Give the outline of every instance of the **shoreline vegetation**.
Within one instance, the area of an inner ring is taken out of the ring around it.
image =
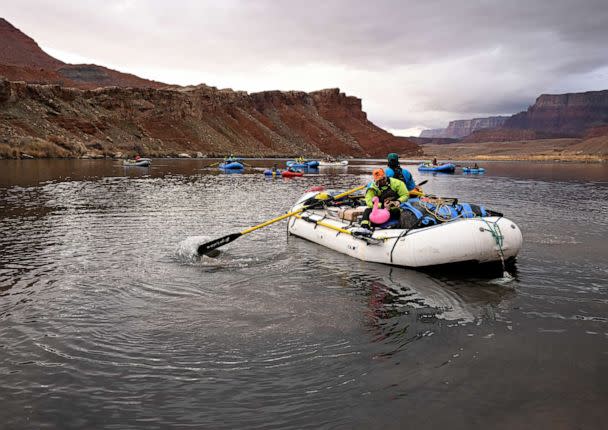
[[[581,162],[608,162],[608,136],[602,136],[590,139],[574,138],[528,140],[505,142],[463,143],[437,144],[426,144],[422,146],[425,157],[458,161],[465,160],[488,161],[558,161]]]
[[[436,158],[444,160],[462,161],[466,160],[479,161],[546,161],[569,162],[608,162],[608,135],[597,138],[584,140],[579,138],[533,140],[527,141],[471,143],[430,144],[421,145],[424,154],[413,157],[403,154],[402,159],[427,159]],[[26,139],[21,140],[17,145],[0,142],[0,159],[123,159],[132,158],[137,155],[154,158],[178,158],[191,159],[224,158],[226,154],[168,150],[140,151],[125,148],[124,152],[107,151],[103,149],[78,151],[73,148],[68,148],[40,139]],[[249,158],[292,158],[304,155],[310,158],[324,158],[316,154],[242,154],[234,153],[234,156]],[[354,159],[361,158],[379,158],[377,157],[361,157],[345,156],[340,158]]]

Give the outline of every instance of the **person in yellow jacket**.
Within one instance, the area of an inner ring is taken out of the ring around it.
[[[379,207],[389,209],[391,215],[391,219],[399,219],[401,213],[400,204],[408,200],[409,194],[407,187],[403,181],[393,178],[388,178],[385,174],[383,169],[377,169],[373,171],[373,181],[367,190],[365,196],[365,200],[368,207],[364,212],[362,218],[361,226],[365,228],[371,228],[369,217],[373,208],[373,197],[379,197]]]

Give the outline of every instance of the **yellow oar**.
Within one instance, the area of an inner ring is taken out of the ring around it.
[[[376,244],[380,243],[388,238],[383,237],[373,238],[371,236],[371,231],[369,231],[369,235],[363,235],[358,232],[354,232],[326,222],[321,220],[314,220],[303,217],[302,215],[297,214],[293,217],[325,227],[338,232],[350,235],[360,240],[365,240],[367,243]]]
[[[285,214],[270,220],[247,229],[240,232],[231,234],[215,240],[206,243],[199,246],[197,250],[199,255],[205,255],[219,247],[232,242],[242,236],[264,227],[300,213],[308,209],[316,206],[322,203],[323,199],[308,205],[303,206],[299,209]],[[367,185],[363,185],[358,187],[337,195],[333,197],[329,196],[328,199],[335,200],[345,197],[360,190],[364,189]]]
[[[421,190],[418,190],[414,189],[414,190],[409,191],[409,196],[412,197],[419,197],[427,195]],[[428,181],[429,180],[424,180],[417,185],[417,187],[419,187],[427,183]]]
[[[294,217],[308,221],[318,225],[320,225],[339,232],[342,233],[352,235],[352,232],[348,230],[342,228],[329,223],[325,222],[321,220],[316,221],[314,220],[308,220],[298,214],[297,213]]]

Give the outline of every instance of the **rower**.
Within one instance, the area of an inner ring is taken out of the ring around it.
[[[374,204],[373,197],[379,197],[379,207],[390,210],[390,219],[399,219],[401,213],[400,204],[408,200],[409,196],[408,190],[403,182],[394,178],[388,178],[385,174],[383,169],[377,169],[373,171],[373,181],[368,188],[365,197],[367,207],[362,216],[361,227],[371,229],[370,217]]]

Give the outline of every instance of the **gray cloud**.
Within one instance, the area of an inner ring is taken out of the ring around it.
[[[282,1],[260,0],[197,1],[123,0],[71,2],[66,0],[46,1],[23,0],[3,7],[4,16],[44,46],[92,58],[102,63],[157,79],[181,83],[205,83],[248,90],[275,89],[298,89],[309,90],[337,85],[351,94],[362,97],[371,119],[386,127],[441,126],[451,119],[510,113],[524,109],[541,93],[608,89],[608,3],[604,0],[486,1],[354,1],[342,0]]]

